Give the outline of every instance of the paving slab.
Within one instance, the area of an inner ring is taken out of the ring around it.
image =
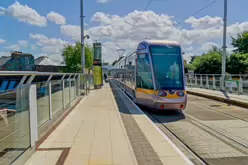
[[[118,109],[113,97],[112,91],[108,85],[105,85],[102,89],[94,90],[79,103],[75,108],[62,122],[48,137],[39,147],[33,156],[27,161],[25,165],[34,165],[39,164],[42,160],[46,160],[46,165],[50,165],[61,163],[67,165],[98,165],[102,164],[115,165],[137,165],[135,157],[124,127],[120,117]],[[59,156],[55,152],[60,152]]]

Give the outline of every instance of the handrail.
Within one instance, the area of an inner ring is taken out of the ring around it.
[[[66,73],[50,72],[44,72],[28,71],[0,71],[0,75],[9,75],[13,76],[26,75],[69,75],[74,74],[72,75],[79,74],[84,74],[82,73]]]

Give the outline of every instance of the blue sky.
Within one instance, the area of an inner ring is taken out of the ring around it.
[[[209,44],[216,44],[220,46],[222,43],[221,32],[217,30],[221,28],[220,20],[223,16],[223,4],[224,0],[218,0],[211,6],[198,13],[193,21],[185,22],[192,14],[214,0],[153,0],[146,10],[152,10],[152,13],[145,14],[144,8],[149,0],[111,0],[105,3],[99,3],[98,0],[84,0],[84,11],[86,27],[86,33],[90,34],[92,39],[96,39],[101,38],[104,45],[104,57],[111,62],[116,56],[115,49],[121,47],[128,49],[144,38],[147,36],[157,39],[165,38],[174,39],[178,38],[177,33],[180,28],[184,30],[183,45],[189,55],[196,54],[205,51],[204,47],[208,47]],[[80,33],[79,29],[80,21],[80,0],[44,0],[40,1],[28,0],[1,0],[0,7],[0,55],[4,55],[11,50],[15,49],[34,54],[35,56],[46,55],[55,60],[61,60],[59,51],[64,43],[73,43],[80,38]],[[238,11],[246,11],[248,4],[248,0],[228,0],[228,24],[230,27],[230,34],[234,35],[239,32],[248,29],[247,15],[243,12]],[[168,27],[172,25],[163,26],[159,25],[157,26],[148,21],[157,19],[160,23],[162,19],[165,23],[172,21],[180,22],[180,27]],[[137,26],[136,32],[130,28],[128,24],[123,24],[123,20],[132,21],[141,17],[141,24]],[[65,18],[65,22],[61,21],[62,17],[57,17],[51,20],[46,15],[52,11],[55,12]],[[173,18],[166,18],[161,16],[161,14],[166,15],[173,16]],[[201,38],[196,36],[205,33],[204,39],[199,39]],[[246,22],[243,24],[239,24],[234,27],[231,25],[237,22],[241,23]],[[201,20],[199,18],[204,18],[207,14],[210,18]],[[25,4],[29,9],[23,11]],[[98,18],[98,21],[92,21],[92,18]],[[211,37],[205,36],[209,34],[216,35]],[[142,11],[139,13],[134,13],[134,10]],[[26,12],[30,12],[30,14],[22,15]],[[113,19],[113,15],[120,17]],[[19,3],[13,7],[13,3]],[[86,41],[91,44],[93,41]],[[192,23],[196,23],[194,28]],[[173,33],[173,36],[167,36]],[[63,33],[60,29],[64,29]],[[131,16],[126,16],[131,13]],[[142,34],[137,34],[138,31]],[[211,24],[211,26],[205,27]],[[32,33],[33,37],[30,36]]]

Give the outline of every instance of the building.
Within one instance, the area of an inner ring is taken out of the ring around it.
[[[0,58],[0,71],[34,71],[35,69],[35,67],[34,58],[32,54],[28,54],[16,51],[11,53],[11,56],[5,56]]]
[[[54,61],[50,59],[48,59],[50,58],[46,56],[42,56],[40,57],[39,57],[36,59],[35,60],[36,71],[43,72],[59,72],[66,66],[63,64],[61,64]]]
[[[50,59],[46,56],[42,56],[37,58],[38,59],[34,59],[34,56],[31,54],[24,53],[16,51],[11,53],[11,56],[4,56],[0,57],[0,71],[30,71],[49,72],[59,72],[66,66],[63,64],[61,64],[54,61]]]

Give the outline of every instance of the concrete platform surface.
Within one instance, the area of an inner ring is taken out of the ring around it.
[[[215,100],[231,104],[238,106],[245,107],[243,108],[248,108],[248,95],[240,95],[224,92],[215,90],[199,88],[187,88],[187,93],[190,94],[199,96]]]
[[[113,94],[113,93],[108,83],[102,89],[94,90],[79,103],[75,108],[47,138],[37,149],[30,159],[24,165],[63,165],[123,165],[176,165],[191,164],[185,156],[180,153],[176,147],[164,137],[145,115],[137,110],[126,101],[117,102],[116,97],[122,98],[120,91],[115,91],[119,93],[119,96]],[[129,109],[129,113],[120,110],[126,110]]]

